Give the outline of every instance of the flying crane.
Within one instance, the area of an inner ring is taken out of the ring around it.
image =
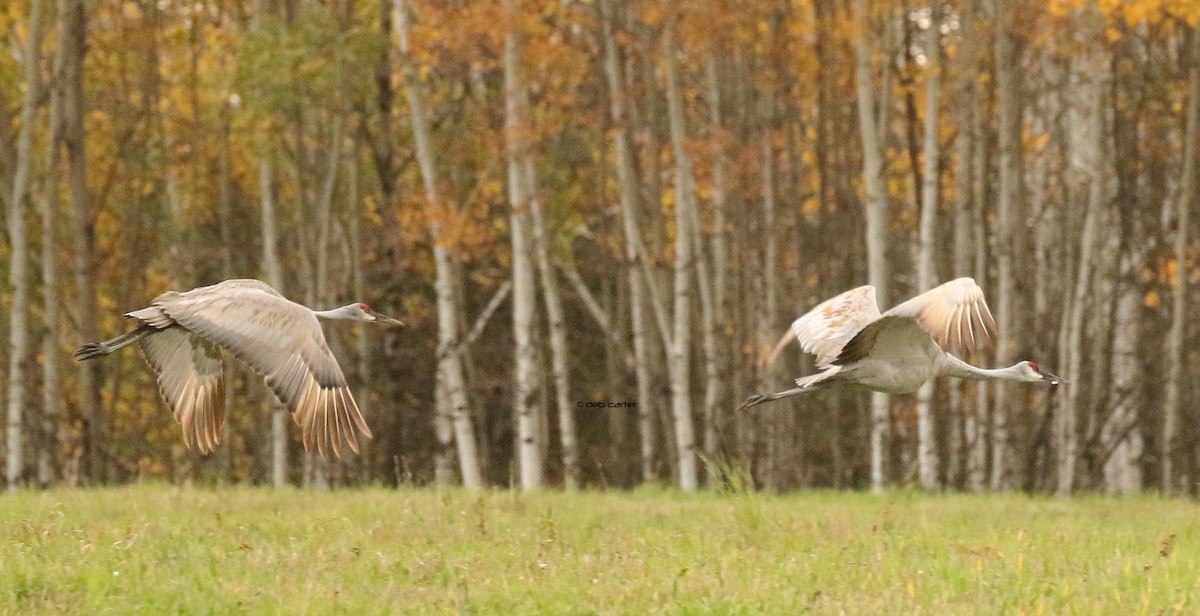
[[[972,366],[954,354],[975,351],[978,337],[989,338],[996,326],[981,289],[972,278],[964,277],[943,284],[904,302],[881,314],[877,305],[875,287],[868,285],[849,290],[822,303],[792,323],[790,330],[805,351],[814,354],[819,372],[796,380],[797,387],[786,391],[750,396],[739,410],[767,402],[835,386],[850,386],[892,394],[914,392],[930,379],[941,376],[1060,384],[1063,379],[1041,369],[1034,361],[1022,361],[1007,368],[989,369]],[[791,337],[786,334],[771,356],[775,355]]]
[[[267,385],[286,406],[301,429],[305,450],[315,447],[323,457],[330,448],[339,458],[343,441],[355,452],[359,451],[355,430],[368,438],[372,436],[335,358],[327,344],[318,320],[341,320],[403,325],[400,321],[374,312],[366,303],[354,303],[331,310],[317,311],[288,300],[268,285],[258,280],[234,279],[184,292],[166,292],[154,299],[149,306],[123,315],[139,323],[135,329],[110,340],[83,344],[73,355],[81,361],[103,356],[135,343],[156,373],[160,391],[182,427],[185,443],[205,454],[213,451],[222,438],[224,411],[223,348],[264,377]]]

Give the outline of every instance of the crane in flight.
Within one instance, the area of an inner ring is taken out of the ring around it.
[[[302,432],[302,441],[307,451],[315,447],[324,458],[329,447],[340,458],[342,441],[358,453],[356,430],[369,439],[372,435],[361,414],[337,362],[327,344],[318,319],[356,321],[403,325],[400,321],[374,312],[366,303],[354,303],[331,310],[315,311],[285,298],[268,285],[258,280],[234,279],[184,292],[167,291],[153,300],[149,306],[123,315],[138,322],[135,329],[110,340],[83,344],[73,355],[81,361],[104,356],[136,342],[156,374],[160,391],[182,428],[186,445],[206,454],[213,451],[222,438],[224,403],[222,348],[265,377],[266,385],[285,403]]]
[[[900,304],[881,314],[877,305],[875,287],[868,285],[849,290],[822,303],[792,323],[790,330],[805,351],[814,354],[819,372],[796,380],[797,387],[786,391],[751,396],[738,410],[767,402],[835,386],[846,385],[892,394],[913,392],[930,379],[941,376],[1058,384],[1067,381],[1041,369],[1033,361],[1022,361],[1008,368],[988,369],[973,366],[958,358],[954,353],[973,352],[977,346],[977,337],[990,338],[995,323],[981,289],[972,278],[964,277],[940,285]],[[791,338],[786,333],[770,356],[776,356]]]

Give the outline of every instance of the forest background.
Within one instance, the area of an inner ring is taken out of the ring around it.
[[[8,486],[167,480],[311,485],[379,483],[616,487],[663,481],[690,490],[736,480],[769,490],[918,484],[929,489],[1196,493],[1200,471],[1196,331],[1187,315],[1199,279],[1194,210],[1200,85],[1200,3],[1193,0],[716,1],[598,0],[583,1],[37,0],[0,5],[0,200],[5,220],[0,308],[8,343],[0,346],[4,468]],[[226,441],[208,458],[187,450],[138,352],[76,365],[68,355],[81,342],[109,338],[129,327],[120,317],[168,289],[185,289],[233,277],[259,277],[295,300],[320,309],[359,300],[410,324],[401,330],[331,323],[325,330],[375,434],[361,454],[327,464],[302,452],[289,421],[254,374],[230,367]],[[774,363],[765,360],[790,321],[821,300],[859,284],[875,284],[883,308],[955,276],[973,276],[985,289],[1000,326],[996,344],[968,359],[987,366],[1031,358],[1072,381],[1062,388],[941,381],[910,397],[829,391],[737,414],[738,403],[751,393],[778,389],[813,366],[793,346]]]

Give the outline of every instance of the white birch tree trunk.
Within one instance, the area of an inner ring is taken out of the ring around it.
[[[938,137],[941,82],[940,22],[941,2],[935,0],[930,3],[931,18],[925,39],[925,51],[928,62],[925,68],[926,74],[923,181],[918,251],[918,293],[935,287],[937,279],[934,260],[936,252],[935,240],[937,210],[939,198],[939,176],[940,149]],[[935,381],[929,380],[917,391],[919,480],[924,489],[931,490],[938,488],[938,461],[932,401]]]
[[[1009,30],[1013,27],[1011,5],[1001,0],[995,0],[995,47],[998,108],[998,147],[999,151],[996,226],[993,234],[997,267],[997,324],[998,332],[995,359],[997,365],[1009,365],[1016,346],[1013,315],[1015,288],[1013,265],[1014,218],[1018,200],[1021,149],[1020,136],[1021,112],[1018,88],[1015,45]],[[1007,488],[1008,448],[1008,386],[1003,382],[996,382],[992,422],[992,463],[990,483],[993,490]]]
[[[977,59],[975,0],[966,0],[961,7],[959,16],[963,38],[958,53],[958,67],[959,75],[956,96],[958,130],[954,141],[955,175],[955,205],[953,229],[953,278],[966,275],[972,270],[972,253],[984,247],[973,245],[974,176],[973,171],[974,148],[979,147],[974,138],[978,118],[974,112]],[[972,472],[970,461],[973,442],[971,438],[978,432],[975,423],[979,409],[966,403],[967,382],[956,380],[949,383],[951,425],[948,452],[947,483],[953,485],[962,480],[969,485]],[[978,281],[982,286],[984,282],[981,276]]]
[[[718,361],[727,356],[727,345],[722,343],[722,337],[716,335],[717,329],[727,325],[727,280],[728,254],[726,222],[727,199],[726,176],[729,158],[724,145],[719,144],[712,171],[712,204],[713,212],[711,317],[706,317],[705,338],[706,357],[713,356],[711,363],[706,360],[705,424],[704,439],[704,450],[709,459],[715,459],[718,454],[717,414],[727,372]],[[716,56],[711,52],[707,58],[706,69],[708,83],[711,127],[715,131],[724,131]],[[709,338],[710,324],[713,335],[710,350]],[[702,289],[702,293],[706,296],[710,293]]]
[[[422,177],[429,216],[429,230],[433,247],[436,274],[435,285],[438,315],[438,374],[439,392],[435,419],[439,439],[447,439],[453,433],[463,485],[469,488],[482,487],[482,479],[474,429],[469,410],[458,328],[459,301],[454,292],[453,266],[448,248],[441,243],[439,220],[443,206],[440,200],[430,131],[418,75],[412,59],[409,44],[409,14],[404,0],[399,0],[395,9],[405,85],[407,92],[417,158]],[[439,484],[446,479],[445,472],[437,473]]]
[[[546,230],[540,200],[536,199],[531,201],[534,239],[539,276],[542,286],[548,321],[551,352],[551,370],[554,381],[555,399],[558,415],[565,485],[568,490],[579,489],[581,480],[578,456],[577,433],[574,411],[570,403],[569,358],[564,311],[547,244]],[[527,180],[533,185],[533,165],[526,165]]]
[[[629,278],[631,323],[634,351],[636,384],[638,400],[638,418],[642,480],[648,482],[655,478],[655,449],[656,439],[653,420],[655,412],[647,335],[647,316],[646,291],[639,267],[639,263],[636,171],[634,167],[634,154],[629,140],[627,111],[624,104],[627,98],[613,27],[614,18],[611,0],[599,0],[605,51],[604,64],[609,93],[610,113],[613,124],[613,148],[617,166],[618,196],[621,211],[626,263]]]
[[[693,246],[687,231],[695,204],[694,176],[691,159],[684,146],[686,132],[682,96],[675,56],[677,49],[673,34],[673,25],[668,25],[664,34],[664,50],[666,70],[668,113],[673,154],[675,159],[674,172],[675,194],[675,241],[673,331],[668,351],[669,375],[676,445],[678,451],[679,485],[682,491],[695,491],[698,486],[698,472],[690,392],[690,320],[691,268],[693,264]]]
[[[263,259],[267,283],[279,292],[284,294],[284,279],[279,257],[276,217],[273,190],[272,170],[270,160],[265,156],[260,162],[259,178],[263,240]],[[271,470],[272,486],[277,489],[286,485],[288,460],[287,452],[288,424],[288,411],[282,402],[268,389],[267,396],[270,401],[271,415]]]
[[[973,265],[976,279],[981,282],[986,279],[989,261],[985,204],[988,167],[985,132],[981,114],[975,113],[971,124],[972,138],[974,145],[971,160],[971,197],[973,208],[971,215],[971,231],[974,244],[974,258]],[[975,395],[975,406],[964,427],[965,439],[969,445],[967,465],[968,484],[972,492],[981,492],[985,487],[987,476],[988,441],[987,437],[989,393],[987,380],[974,383]],[[975,109],[980,109],[988,94],[981,88],[976,88],[973,99],[977,103]]]
[[[866,239],[868,258],[868,282],[876,288],[877,301],[884,306],[888,305],[888,280],[886,268],[886,194],[883,175],[883,155],[872,82],[873,73],[870,47],[866,34],[866,0],[854,0],[853,9],[854,21],[859,25],[855,42],[856,66],[856,86],[860,129],[863,151],[863,177],[866,201]],[[889,427],[889,400],[886,394],[871,393],[871,489],[878,494],[886,485],[885,450]],[[883,101],[880,108],[887,108],[887,103]]]
[[[759,348],[769,354],[769,346],[777,336],[778,308],[777,294],[778,280],[778,243],[776,233],[777,220],[774,172],[774,150],[769,131],[764,131],[761,145],[762,161],[762,238],[763,252],[758,293],[760,298],[757,335]],[[781,428],[781,414],[788,411],[780,408],[774,408],[764,417],[767,428],[765,432],[766,449],[765,477],[767,488],[778,492],[780,488],[778,480],[778,465],[782,456],[781,443],[784,437]],[[758,371],[758,391],[768,391],[772,386],[772,367],[760,359],[763,368]]]
[[[1105,63],[1102,50],[1096,40],[1103,27],[1103,19],[1095,5],[1089,4],[1078,16],[1081,34],[1090,43],[1073,72],[1075,76],[1073,102],[1070,108],[1070,155],[1073,196],[1085,201],[1077,271],[1067,327],[1066,349],[1069,355],[1066,373],[1077,379],[1081,376],[1085,314],[1095,255],[1098,220],[1103,206],[1105,176],[1103,172],[1103,103]],[[1079,449],[1078,419],[1080,411],[1080,389],[1078,385],[1067,385],[1055,428],[1057,460],[1057,494],[1068,495],[1074,490]]]
[[[535,295],[529,226],[531,196],[523,167],[527,158],[531,157],[530,142],[532,138],[529,113],[528,93],[519,73],[520,55],[517,28],[510,24],[506,30],[503,56],[505,81],[505,132],[513,268],[513,323],[515,344],[516,382],[514,406],[517,427],[519,470],[522,490],[539,489],[543,483],[543,469],[536,402],[537,384],[537,366],[533,339]],[[510,20],[515,17],[512,0],[503,0]]]
[[[24,52],[23,65],[26,88],[22,98],[21,125],[18,136],[16,168],[14,173],[8,213],[8,228],[11,251],[10,262],[10,282],[12,289],[12,306],[11,310],[6,437],[6,478],[9,491],[17,491],[22,480],[24,467],[24,420],[26,400],[25,389],[25,365],[29,357],[28,320],[29,314],[28,239],[26,229],[26,199],[29,193],[32,158],[35,115],[40,95],[39,59],[41,44],[43,2],[35,2],[30,9],[27,46]]]
[[[1189,73],[1188,101],[1184,133],[1180,188],[1178,200],[1177,228],[1174,247],[1178,276],[1172,292],[1172,321],[1167,345],[1168,371],[1162,431],[1161,472],[1162,491],[1170,495],[1179,489],[1175,468],[1175,458],[1178,453],[1179,423],[1186,360],[1185,351],[1188,278],[1185,267],[1189,237],[1190,214],[1195,198],[1195,180],[1197,160],[1196,146],[1200,133],[1200,68],[1197,64],[1199,53],[1195,53]],[[1192,34],[1192,46],[1200,45],[1200,35]]]

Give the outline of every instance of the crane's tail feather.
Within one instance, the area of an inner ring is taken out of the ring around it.
[[[120,349],[135,343],[151,332],[154,328],[143,325],[134,330],[106,341],[85,343],[76,350],[73,355],[79,362],[110,354]]]

